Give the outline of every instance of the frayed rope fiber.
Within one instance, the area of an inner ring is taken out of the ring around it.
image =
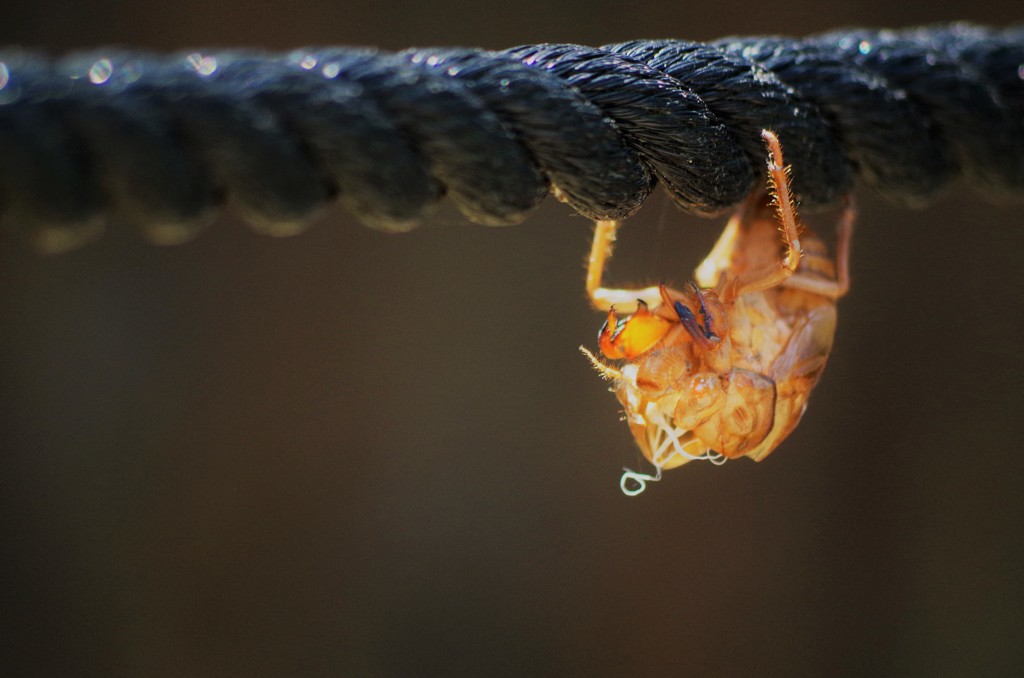
[[[1022,197],[1024,190],[1024,27],[995,30],[962,23],[895,31],[845,30],[803,38],[737,37],[704,43],[669,40],[636,41],[595,48],[562,44],[530,45],[502,51],[448,48],[387,53],[369,49],[317,48],[276,55],[248,51],[198,52],[170,56],[128,51],[80,53],[57,59],[30,52],[0,49],[0,226],[50,251],[69,249],[98,236],[108,224],[132,224],[158,244],[186,241],[228,203],[258,230],[281,236],[301,231],[329,201],[338,200],[369,227],[395,231],[411,229],[446,195],[473,222],[495,225],[519,222],[551,192],[591,219],[621,219],[635,212],[660,180],[683,210],[716,215],[735,205],[761,180],[763,128],[776,131],[796,172],[795,189],[804,207],[832,204],[850,189],[855,174],[892,201],[908,205],[924,204],[954,176],[961,175],[996,201]]]

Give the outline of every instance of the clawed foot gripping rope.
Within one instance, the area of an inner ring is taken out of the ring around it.
[[[58,60],[18,50],[0,50],[0,226],[52,252],[74,247],[100,234],[106,224],[134,224],[156,243],[184,242],[229,202],[257,229],[282,236],[300,231],[327,202],[338,199],[365,224],[387,230],[409,230],[446,194],[471,221],[503,225],[520,220],[550,192],[591,219],[620,219],[634,213],[660,180],[683,210],[716,214],[736,204],[750,191],[763,164],[760,129],[774,129],[786,145],[787,160],[799,169],[795,186],[804,206],[833,203],[849,188],[855,174],[887,197],[904,204],[922,204],[957,173],[997,200],[1021,195],[1024,185],[1024,26],[1001,30],[956,24],[897,31],[846,30],[804,38],[740,37],[711,42],[637,41],[595,48],[561,44],[532,45],[496,52],[454,48],[386,53],[367,49],[317,48],[276,55],[242,51],[165,55],[111,51],[75,54]]]

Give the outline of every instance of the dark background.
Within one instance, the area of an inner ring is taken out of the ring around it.
[[[301,236],[280,240],[256,235],[227,215],[190,245],[160,249],[122,231],[71,254],[47,259],[0,240],[0,479],[3,531],[0,667],[16,676],[803,675],[1011,675],[1023,665],[1024,536],[1021,320],[1024,247],[1020,205],[991,206],[957,182],[929,209],[908,212],[863,191],[852,262],[853,292],[842,301],[836,350],[803,424],[768,461],[686,466],[632,500],[618,492],[619,469],[640,457],[610,395],[576,350],[592,342],[602,318],[585,304],[582,266],[591,224],[551,200],[522,226],[494,230],[466,224],[448,208],[413,234],[385,235],[360,226],[336,208]],[[800,34],[852,24],[896,26],[960,18],[1000,25],[1022,19],[1019,2],[948,2],[940,8],[885,1],[694,3],[552,1],[409,3],[292,1],[228,4],[182,0],[175,2],[7,3],[0,26],[0,41],[63,50],[111,44],[160,48],[325,44],[508,46],[545,40],[597,44],[639,37],[710,38],[759,32]],[[652,203],[627,228],[611,276],[620,281],[685,280],[722,225],[681,215],[662,201]]]

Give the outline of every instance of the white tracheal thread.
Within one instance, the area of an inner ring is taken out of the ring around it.
[[[688,432],[669,423],[668,418],[652,404],[645,414],[647,422],[652,423],[657,427],[649,439],[652,451],[651,458],[656,470],[654,475],[642,473],[624,467],[620,482],[620,490],[627,496],[637,496],[645,490],[648,482],[657,482],[661,480],[664,466],[675,456],[679,456],[688,461],[708,461],[717,466],[724,464],[728,458],[709,449],[697,456],[686,451],[679,439]],[[628,487],[630,482],[634,487]]]

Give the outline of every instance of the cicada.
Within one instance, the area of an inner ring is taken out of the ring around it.
[[[636,495],[665,471],[697,459],[720,463],[743,456],[762,461],[795,429],[805,410],[811,391],[820,378],[833,344],[837,318],[836,303],[849,289],[848,261],[855,209],[849,196],[837,221],[834,257],[830,257],[824,242],[799,221],[779,138],[767,129],[761,133],[768,151],[766,187],[756,189],[732,216],[711,252],[695,270],[695,280],[678,289],[660,286],[634,290],[602,287],[602,278],[619,222],[597,221],[587,269],[587,292],[594,306],[608,314],[597,341],[607,363],[581,347],[599,373],[614,384],[612,389],[625,410],[625,419],[645,458],[655,467],[654,475],[625,470],[620,484],[625,494]],[[631,312],[623,317],[618,313],[628,307]]]

